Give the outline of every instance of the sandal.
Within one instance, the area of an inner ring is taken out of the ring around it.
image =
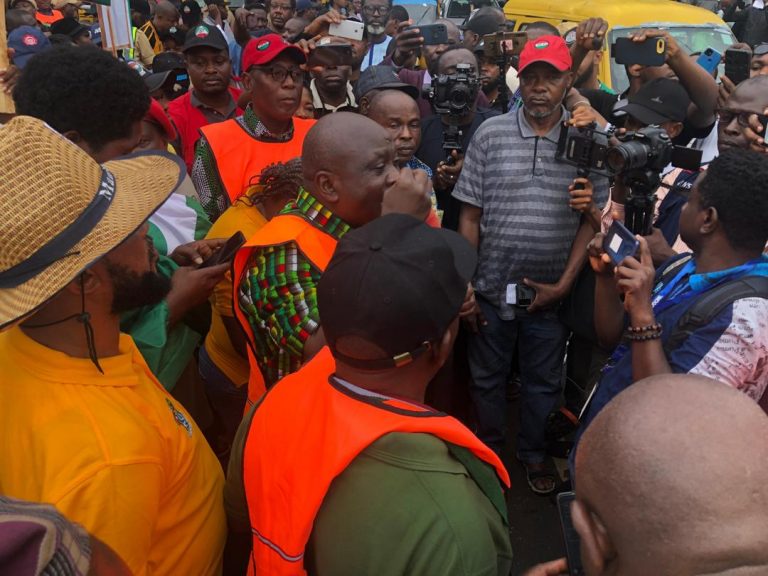
[[[557,486],[557,480],[555,473],[551,472],[544,464],[541,469],[533,470],[528,463],[521,462],[525,468],[527,481],[530,490],[539,495],[548,495],[554,492]],[[542,488],[542,483],[546,486]]]

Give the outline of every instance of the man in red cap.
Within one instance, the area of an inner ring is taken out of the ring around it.
[[[568,294],[586,256],[586,247],[592,235],[589,223],[569,203],[569,190],[576,181],[587,190],[572,190],[571,196],[589,196],[593,187],[586,179],[576,179],[576,168],[554,160],[562,124],[570,118],[562,104],[571,82],[572,59],[564,40],[550,34],[528,42],[520,56],[519,69],[523,107],[508,114],[487,120],[476,132],[465,157],[464,165],[452,195],[462,203],[459,230],[479,251],[479,265],[473,281],[478,303],[476,332],[469,339],[469,359],[472,378],[471,391],[478,417],[478,437],[500,453],[504,445],[506,417],[505,390],[516,342],[518,349],[521,384],[521,423],[516,456],[526,467],[529,485],[535,493],[545,494],[554,491],[557,477],[546,467],[545,432],[547,417],[560,398],[564,351],[568,330],[559,320],[554,308]],[[599,206],[608,198],[605,184],[594,199]]]
[[[245,192],[252,178],[259,175],[265,167],[276,162],[284,162],[300,155],[304,138],[315,121],[292,117],[300,104],[304,74],[301,66],[306,60],[304,53],[296,46],[288,44],[277,34],[270,34],[250,41],[244,50],[242,60],[243,80],[246,90],[251,96],[250,105],[242,116],[201,128],[202,136],[198,142],[191,175],[205,210],[213,221]]]

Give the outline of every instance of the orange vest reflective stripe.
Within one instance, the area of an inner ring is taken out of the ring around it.
[[[381,396],[362,396],[335,384],[329,378],[335,371],[335,361],[326,346],[299,371],[282,379],[265,397],[255,412],[244,448],[243,465],[245,491],[253,537],[253,545],[249,574],[276,576],[306,575],[303,562],[305,548],[310,537],[314,521],[332,481],[368,446],[384,435],[392,432],[427,433],[469,450],[478,458],[494,467],[501,482],[509,488],[509,476],[499,458],[459,421],[425,406]]]
[[[303,139],[316,121],[293,118],[294,132],[292,139],[286,142],[261,142],[253,137],[234,119],[206,126],[200,129],[212,149],[220,179],[232,205],[247,189],[252,177],[258,177],[264,168],[276,162],[285,162],[302,154]]]
[[[255,343],[250,323],[238,305],[239,299],[239,287],[254,247],[276,246],[292,242],[296,243],[303,254],[321,271],[325,270],[336,248],[337,240],[313,225],[302,217],[288,214],[280,214],[272,219],[264,226],[238,251],[233,264],[233,308],[236,317],[246,333],[248,341],[248,354],[250,373],[246,411],[259,400],[266,390],[265,383],[253,351]]]

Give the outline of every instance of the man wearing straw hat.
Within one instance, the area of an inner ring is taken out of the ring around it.
[[[159,301],[168,290],[168,282],[156,273],[157,253],[147,238],[147,218],[176,189],[185,171],[180,159],[164,153],[140,153],[99,165],[88,154],[36,118],[19,116],[0,129],[0,163],[12,167],[0,187],[0,209],[5,216],[0,224],[0,470],[0,492],[15,498],[49,503],[115,550],[135,574],[217,574],[220,570],[226,528],[222,503],[223,477],[217,461],[194,421],[154,378],[129,336],[119,333],[120,312]]]

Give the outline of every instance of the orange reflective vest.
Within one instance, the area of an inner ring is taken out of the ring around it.
[[[62,14],[59,10],[52,9],[50,15],[46,15],[39,11],[35,15],[36,19],[42,24],[49,26],[54,23],[64,18]]]
[[[250,323],[238,304],[239,300],[239,288],[249,260],[254,248],[280,245],[295,242],[301,251],[321,272],[325,270],[335,250],[337,242],[335,238],[319,229],[300,216],[288,214],[281,214],[276,216],[264,226],[238,251],[233,264],[233,307],[235,315],[246,334],[248,342],[248,357],[250,369],[248,388],[248,401],[246,405],[246,411],[259,400],[266,390],[265,383],[254,354],[255,342]]]
[[[331,377],[335,371],[335,360],[327,346],[299,371],[284,378],[267,394],[253,416],[243,454],[244,485],[253,537],[253,545],[249,575],[290,576],[306,575],[303,559],[314,521],[332,481],[365,449],[382,436],[392,432],[427,433],[453,444],[467,448],[478,458],[494,467],[501,482],[509,488],[509,476],[499,458],[458,420],[425,406],[384,396],[362,396],[334,383]]]
[[[292,139],[286,142],[263,142],[255,139],[234,119],[205,126],[200,129],[207,140],[213,153],[220,178],[231,204],[235,202],[247,189],[252,178],[259,176],[264,168],[276,162],[284,162],[301,155],[304,138],[316,121],[293,118],[294,132]]]

